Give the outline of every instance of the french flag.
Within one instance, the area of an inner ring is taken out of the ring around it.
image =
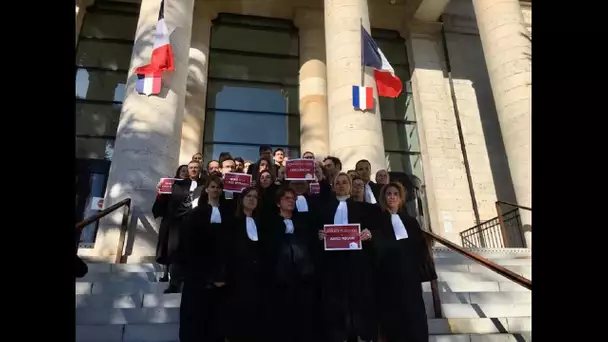
[[[154,45],[150,63],[144,66],[135,69],[138,79],[136,83],[136,92],[150,96],[159,94],[161,90],[162,74],[165,72],[175,71],[173,54],[169,39],[169,31],[166,24],[164,16],[164,0],[161,2],[154,40]]]
[[[373,107],[373,88],[371,87],[358,86],[354,85],[352,90],[353,106],[355,108],[363,111],[367,110],[371,110]]]
[[[385,97],[389,97],[393,98],[398,97],[402,90],[403,86],[402,81],[396,76],[393,68],[371,36],[362,25],[361,27],[362,41],[362,62],[363,66],[368,66],[374,68],[374,72],[377,88],[378,96]]]

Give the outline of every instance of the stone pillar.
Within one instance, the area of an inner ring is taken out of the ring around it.
[[[473,0],[478,27],[498,116],[516,197],[517,203],[524,206],[531,207],[532,198],[531,187],[531,42],[527,37],[528,32],[526,28],[520,5],[518,0]],[[531,249],[531,212],[524,210],[520,210],[527,246]]]
[[[133,72],[135,68],[149,63],[155,36],[155,27],[158,17],[160,0],[142,0],[139,18],[127,82],[126,96],[123,103],[108,180],[104,204],[106,208],[128,197],[132,199],[132,213],[125,253],[140,256],[154,256],[157,239],[157,225],[151,213],[151,209],[156,196],[156,185],[161,177],[172,176],[177,168],[183,119],[183,111],[177,110],[184,107],[194,0],[165,1],[165,19],[171,32],[170,39],[175,59],[175,72],[164,75],[161,93],[157,96],[147,96],[138,94],[135,89],[136,76]],[[122,212],[118,210],[100,221],[94,254],[98,256],[115,255],[117,247]]]
[[[420,144],[429,213],[432,231],[456,243],[461,244],[459,233],[475,225],[475,218],[453,109],[451,103],[448,81],[445,76],[446,67],[441,38],[441,23],[433,22],[423,22],[412,20],[404,30],[412,74],[412,87]]]
[[[86,13],[86,8],[94,3],[94,0],[78,0],[76,1],[75,10],[75,26],[76,30],[75,35],[75,45],[77,45],[79,36],[83,22],[84,17]]]
[[[208,75],[209,49],[212,21],[216,14],[215,10],[208,5],[208,2],[196,2],[194,6],[193,24],[190,51],[189,52],[189,68],[185,101],[184,120],[182,128],[181,146],[179,160],[179,164],[187,164],[195,153],[202,152],[206,106]]]
[[[299,86],[300,130],[301,153],[311,151],[319,158],[323,158],[329,154],[328,111],[327,104],[327,78],[325,60],[325,38],[323,12],[309,9],[297,9],[294,22],[299,27],[299,53],[300,57]]]
[[[372,86],[374,90],[374,109],[366,112],[355,110],[352,105],[352,85],[361,85],[361,22],[368,31],[370,27],[367,0],[324,0],[325,22],[325,42],[330,48],[326,49],[328,106],[329,112],[328,118],[330,153],[340,159],[345,170],[354,168],[357,161],[361,159],[366,159],[370,161],[373,174],[380,169],[386,169],[383,137],[380,114],[375,83],[371,70],[367,71],[364,77],[365,86]]]

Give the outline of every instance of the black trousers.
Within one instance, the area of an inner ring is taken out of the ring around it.
[[[180,311],[179,338],[181,342],[224,342],[226,334],[225,311],[225,292],[223,288],[218,288],[196,281],[186,279],[183,283]]]
[[[169,272],[170,276],[169,284],[170,286],[174,286],[178,288],[182,285],[184,279],[183,278],[183,274],[182,267],[177,263],[171,263],[168,267]]]

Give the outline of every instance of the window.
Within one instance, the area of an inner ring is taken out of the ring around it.
[[[395,72],[403,82],[403,91],[400,96],[394,99],[383,97],[379,99],[387,167],[389,171],[404,172],[422,179],[422,165],[420,157],[420,148],[411,88],[410,73],[405,42],[396,31],[372,29],[372,34],[375,40],[395,70]]]
[[[299,157],[299,143],[300,139],[298,91],[299,78],[298,35],[291,22],[283,20],[226,14],[220,14],[213,24],[211,40],[204,145],[203,151],[205,160],[217,159],[221,152],[230,152],[232,155],[255,161],[259,158],[258,145],[269,145],[274,148],[282,147],[290,157]]]
[[[111,160],[113,152],[115,138],[121,111],[121,104],[125,97],[127,74],[129,67],[138,18],[139,4],[111,1],[97,0],[94,5],[87,8],[76,51],[76,70],[75,74],[76,88],[75,94],[76,106],[75,116],[76,128],[76,158],[83,159],[100,159]]]

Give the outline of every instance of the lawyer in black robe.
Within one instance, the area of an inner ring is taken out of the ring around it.
[[[256,187],[258,191],[258,206],[256,210],[258,217],[262,218],[266,218],[274,216],[278,211],[275,202],[275,196],[279,186],[275,184],[275,179],[271,172],[267,170],[262,170],[259,174],[258,178],[256,182]]]
[[[364,341],[371,341],[376,340],[378,333],[377,326],[374,277],[374,241],[372,233],[368,228],[372,228],[370,217],[366,217],[362,204],[349,199],[351,184],[351,178],[345,173],[341,172],[334,178],[334,187],[337,197],[331,200],[322,210],[322,224],[361,224],[363,249],[350,251],[323,251],[318,264],[321,271],[322,313],[326,338],[326,342],[341,342],[358,336]],[[347,212],[347,221],[335,213],[342,212],[345,204]],[[323,241],[319,241],[319,247],[323,249]]]
[[[192,202],[202,196],[204,185],[198,178],[200,166],[197,162],[190,162],[187,167],[188,169],[188,178],[181,180],[176,180],[173,184],[171,194],[159,194],[153,206],[152,211],[154,218],[162,217],[161,223],[159,229],[159,239],[157,244],[156,259],[158,263],[168,266],[171,279],[167,293],[179,292],[182,280],[180,265],[175,262],[180,242],[180,228],[189,213],[192,209]]]
[[[318,247],[317,231],[310,224],[308,213],[295,211],[295,204],[296,194],[293,190],[282,187],[277,193],[277,202],[280,212],[270,219],[266,228],[269,244],[269,266],[271,267],[269,293],[270,322],[267,337],[269,341],[278,342],[306,342],[314,340],[313,312],[315,301],[315,279],[314,274],[315,268],[313,256]]]
[[[264,341],[263,337],[265,312],[263,308],[265,291],[264,276],[264,247],[265,237],[260,230],[262,223],[256,216],[254,211],[258,205],[258,190],[252,186],[242,191],[237,203],[236,214],[233,212],[227,228],[229,233],[229,237],[227,245],[226,288],[227,303],[226,309],[229,313],[227,338],[232,342],[260,342]]]
[[[160,224],[156,251],[156,262],[165,266],[165,271],[161,281],[165,282],[169,280],[168,270],[170,262],[169,261],[169,247],[170,245],[173,252],[177,244],[178,235],[177,233],[177,229],[170,229],[170,225],[165,222],[164,215],[166,212],[168,202],[170,195],[157,194],[157,196],[152,208],[152,212],[155,219],[159,217],[163,217]],[[185,165],[180,165],[176,171],[174,178],[179,179],[188,179],[188,165],[184,164]]]
[[[205,188],[206,195],[201,197],[197,206],[191,212],[182,228],[182,234],[178,257],[179,263],[183,269],[184,279],[180,309],[180,324],[179,337],[181,342],[224,342],[226,332],[225,289],[226,252],[228,244],[228,235],[227,227],[231,217],[234,213],[229,206],[221,200],[222,184],[221,178],[217,176],[209,176]]]
[[[322,208],[331,198],[331,187],[325,178],[320,181],[321,190],[319,194],[311,194],[308,181],[286,181],[288,186],[296,193],[296,199],[294,212],[297,213],[298,220],[303,221],[310,232],[316,237],[318,227],[322,225],[321,218]],[[315,278],[313,282],[314,292],[313,301],[313,316],[314,322],[313,326],[314,334],[317,340],[322,339],[323,333],[322,329],[323,325],[321,311],[321,297],[320,272],[314,272],[313,277]],[[319,259],[321,255],[321,249],[314,245],[311,256],[315,265],[319,263]],[[328,192],[323,194],[323,181],[329,188]]]
[[[421,283],[437,279],[436,273],[426,240],[416,219],[408,215],[405,210],[401,210],[405,201],[405,192],[402,184],[393,182],[388,184],[382,189],[379,200],[382,210],[377,213],[376,226],[380,233],[378,237],[378,280],[377,284],[381,329],[386,338],[386,342],[427,342],[429,338],[427,319]]]

